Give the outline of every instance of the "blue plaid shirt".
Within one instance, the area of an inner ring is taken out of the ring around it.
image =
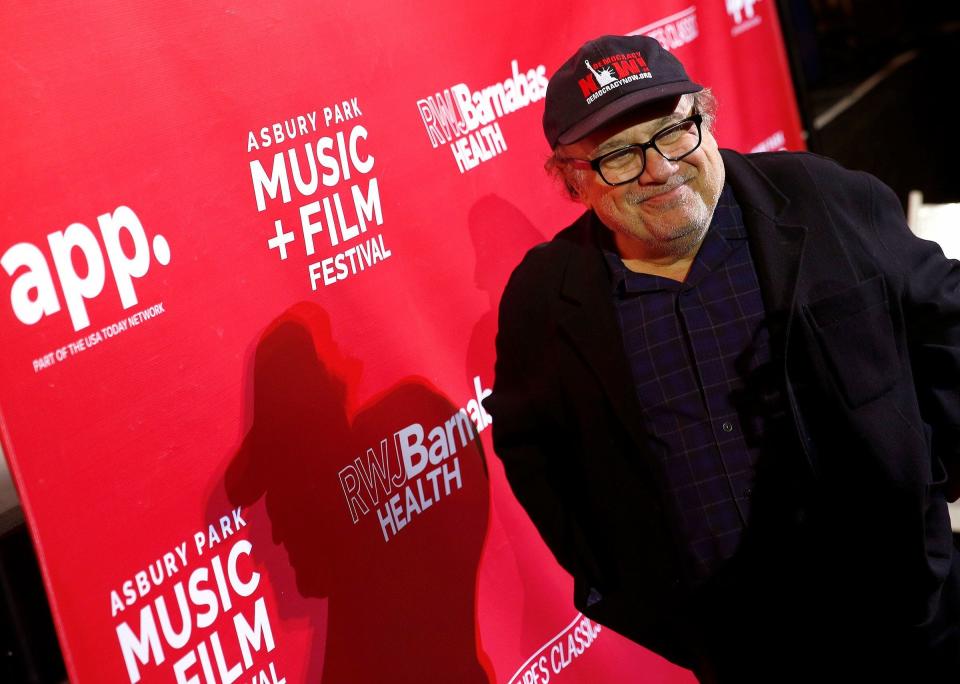
[[[652,452],[659,455],[683,538],[682,548],[694,580],[703,580],[735,552],[749,515],[764,413],[745,390],[749,375],[770,361],[769,337],[764,321],[765,312],[740,210],[729,186],[725,186],[708,231],[684,282],[627,270],[612,245],[603,250],[612,275],[613,296]]]

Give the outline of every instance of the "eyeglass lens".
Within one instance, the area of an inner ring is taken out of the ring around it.
[[[671,161],[676,161],[696,149],[700,142],[699,129],[695,121],[683,121],[658,132],[651,141],[652,144],[633,146],[604,158],[600,165],[601,174],[608,183],[616,184],[633,180],[642,174],[645,164],[646,147],[651,146],[665,158]]]

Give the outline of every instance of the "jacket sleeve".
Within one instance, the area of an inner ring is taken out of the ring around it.
[[[539,265],[535,248],[512,275],[501,300],[496,347],[495,379],[492,393],[483,404],[492,417],[494,449],[504,466],[506,477],[515,495],[560,565],[577,578],[589,581],[599,575],[571,506],[564,454],[570,445],[564,443],[555,371],[551,352],[555,330],[548,307],[545,303],[549,277]]]
[[[873,232],[886,253],[897,265],[904,283],[902,303],[907,326],[909,350],[914,380],[923,419],[931,427],[934,484],[945,482],[947,499],[951,501],[960,497],[960,262],[946,258],[937,243],[917,238],[907,226],[899,200],[889,188],[870,176]]]

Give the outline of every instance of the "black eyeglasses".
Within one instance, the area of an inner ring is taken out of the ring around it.
[[[624,184],[634,180],[644,173],[646,157],[646,150],[651,148],[669,161],[678,161],[694,152],[701,145],[702,135],[701,131],[702,115],[695,113],[689,117],[662,129],[654,134],[648,142],[628,145],[611,151],[591,160],[574,159],[570,158],[563,160],[577,166],[588,167],[596,171],[607,184],[613,186]]]

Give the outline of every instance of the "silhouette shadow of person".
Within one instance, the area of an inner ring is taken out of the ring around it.
[[[225,475],[226,494],[233,505],[248,507],[263,496],[274,542],[285,549],[299,595],[327,599],[326,637],[321,681],[327,683],[455,681],[460,682],[493,682],[490,664],[479,643],[476,616],[476,576],[487,526],[489,486],[482,448],[471,419],[424,379],[410,376],[374,397],[354,413],[352,397],[362,370],[358,361],[342,355],[333,338],[328,314],[315,304],[302,303],[290,308],[267,326],[256,347],[253,364],[253,421]],[[277,595],[279,613],[284,614],[282,593]]]
[[[531,247],[546,240],[544,234],[535,227],[528,217],[513,204],[497,195],[489,194],[477,200],[468,213],[468,228],[475,255],[474,283],[477,288],[486,294],[489,307],[475,326],[468,345],[467,357],[468,381],[472,384],[473,375],[488,375],[494,364],[494,342],[497,325],[497,316],[501,295],[512,271]]]
[[[513,615],[519,629],[512,632],[512,639],[527,650],[545,639],[545,631],[570,619],[574,608],[568,596],[572,589],[562,583],[563,570],[544,571],[546,567],[553,568],[553,560],[526,514],[510,490],[498,462],[494,458],[493,497],[494,535],[498,532],[507,543],[492,544],[487,560],[497,573],[490,581],[498,583],[510,581],[522,588],[513,606]],[[513,270],[530,248],[545,240],[545,236],[518,207],[498,195],[488,194],[477,200],[468,213],[468,228],[475,254],[474,285],[487,295],[489,306],[474,326],[467,348],[466,366],[468,383],[472,385],[477,377],[491,382],[495,359],[495,341],[500,298]],[[500,638],[510,631],[506,625],[495,638]]]

